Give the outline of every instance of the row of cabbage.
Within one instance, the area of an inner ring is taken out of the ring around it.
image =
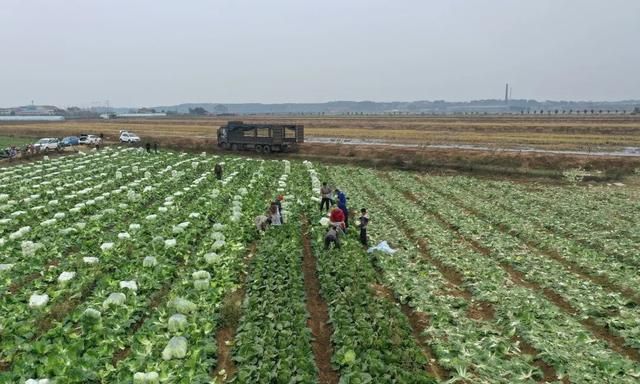
[[[204,288],[208,282],[217,287],[205,270],[189,270],[190,256],[197,246],[196,239],[212,225],[206,213],[217,213],[219,208],[229,202],[224,199],[214,208],[206,204],[208,200],[216,200],[214,196],[205,193],[214,183],[211,160],[185,157],[182,161],[187,164],[181,171],[168,165],[156,177],[156,184],[144,179],[152,189],[139,191],[139,204],[146,200],[145,205],[128,204],[119,211],[120,216],[107,219],[113,235],[105,236],[98,227],[89,232],[89,248],[73,254],[78,259],[82,259],[82,265],[98,270],[83,302],[75,308],[69,308],[70,312],[58,323],[32,343],[7,350],[15,352],[8,359],[11,364],[11,372],[4,373],[12,378],[41,377],[52,377],[68,382],[84,382],[111,375],[115,370],[108,365],[118,350],[130,345],[133,336],[130,331],[138,327],[136,323],[148,317],[154,306],[162,303],[153,303],[159,292],[169,288],[168,283],[184,274],[198,276],[197,288]],[[246,166],[239,163],[236,172],[219,184],[228,191],[245,190],[247,176],[233,180]],[[62,281],[58,286],[62,289],[92,273],[91,269],[77,271],[78,275]],[[197,363],[187,373],[189,378],[208,369]],[[180,375],[184,370],[158,369],[162,375]],[[233,215],[230,211],[229,219],[238,222],[238,205],[233,205]],[[223,246],[225,241],[219,238],[209,245]],[[51,287],[53,300],[59,296],[55,288]],[[216,295],[222,294],[219,288],[210,290]],[[201,359],[210,359],[211,355],[204,354]],[[123,383],[134,379],[132,373]],[[242,229],[235,233],[242,238]],[[209,259],[212,263],[216,257],[209,255]],[[82,256],[85,251],[94,256]],[[46,311],[50,304],[39,311]],[[104,370],[95,369],[106,365]]]
[[[64,262],[64,256],[73,251],[77,251],[84,243],[76,240],[78,236],[91,232],[104,230],[111,224],[107,217],[117,217],[116,212],[125,210],[133,212],[143,207],[143,203],[152,199],[151,186],[147,186],[145,190],[139,188],[142,181],[133,179],[136,178],[150,181],[152,172],[159,171],[160,161],[131,166],[133,171],[120,178],[114,178],[114,174],[121,171],[116,170],[111,175],[111,179],[83,189],[75,193],[67,194],[62,202],[54,197],[44,206],[35,206],[36,211],[49,215],[49,219],[39,222],[38,214],[31,211],[20,216],[28,217],[30,225],[22,227],[8,236],[0,247],[2,270],[12,272],[0,274],[0,286],[5,290],[9,284],[17,284],[32,273],[41,271],[45,266]],[[134,159],[125,157],[122,162],[129,163]],[[35,248],[45,248],[40,252],[35,252]],[[120,202],[112,204],[111,200]]]
[[[351,169],[339,168],[333,173],[333,180],[352,190],[351,202],[368,208],[373,216],[370,234],[373,242],[391,239],[396,252],[392,254],[377,252],[373,257],[373,262],[383,273],[384,283],[392,289],[398,299],[420,313],[429,313],[428,334],[432,349],[437,353],[437,363],[450,373],[450,377],[441,377],[441,379],[454,381],[506,383],[539,381],[545,374],[532,363],[531,356],[521,353],[519,342],[513,338],[510,329],[491,321],[469,317],[469,309],[480,300],[479,295],[468,300],[459,292],[462,287],[452,286],[437,268],[422,256],[420,246],[413,237],[404,232],[396,217],[402,213],[395,211],[394,204],[382,199],[388,195],[384,192],[378,196],[372,192],[356,188],[359,180]],[[368,177],[365,172],[361,177]]]
[[[120,225],[121,237],[126,237],[129,224],[121,218],[143,219],[144,207],[157,198],[157,192],[169,193],[174,187],[171,183],[177,180],[168,178],[147,187],[127,185],[122,185],[115,189],[104,192],[101,198],[75,212],[67,211],[65,219],[44,227],[38,227],[22,238],[13,240],[6,244],[2,250],[6,265],[10,266],[3,273],[5,288],[11,283],[20,283],[20,290],[8,290],[0,299],[0,307],[6,315],[1,320],[2,330],[2,358],[4,361],[25,334],[32,338],[35,326],[52,315],[51,308],[93,285],[99,276],[104,276],[116,266],[112,264],[95,264],[98,260],[95,256],[109,231],[113,237],[117,232],[116,223]],[[35,313],[24,303],[29,302],[34,307],[44,307]],[[133,183],[152,183],[145,175],[141,180]],[[136,196],[135,201],[130,200],[132,193]]]
[[[602,260],[618,268],[626,266],[636,268],[640,265],[640,256],[637,252],[640,242],[640,222],[635,219],[631,221],[619,219],[617,211],[621,211],[633,217],[640,215],[640,205],[632,203],[623,208],[618,205],[618,199],[603,202],[592,188],[568,188],[563,196],[555,196],[554,201],[539,192],[525,191],[506,182],[476,182],[469,178],[457,177],[442,179],[446,183],[460,188],[459,193],[472,193],[486,201],[484,205],[490,205],[492,209],[498,209],[511,220],[513,216],[527,219],[527,226],[522,226],[530,232],[525,235],[542,246],[554,249],[567,249],[579,254],[587,254],[588,259]],[[628,203],[633,201],[624,193]],[[538,242],[539,234],[544,234],[543,238]],[[593,265],[589,261],[585,266],[589,268]],[[610,194],[622,193],[609,190]],[[513,223],[520,228],[521,223]],[[604,265],[600,263],[597,269]]]
[[[210,383],[216,350],[215,332],[221,321],[221,299],[232,290],[237,289],[239,272],[242,268],[242,258],[247,251],[244,245],[254,237],[251,218],[265,206],[261,191],[273,189],[272,176],[278,169],[277,165],[267,166],[246,160],[240,160],[243,171],[234,176],[238,183],[228,184],[240,186],[237,190],[227,188],[222,192],[216,188],[197,200],[205,217],[216,218],[213,225],[205,220],[198,229],[191,229],[194,235],[191,249],[183,255],[186,264],[194,268],[183,268],[183,272],[172,284],[166,303],[161,304],[137,332],[131,345],[131,354],[116,365],[115,371],[105,371],[103,381],[129,382],[132,376],[135,382],[155,382],[148,378],[158,377],[162,382],[189,383]],[[227,178],[221,184],[229,183],[232,178]]]
[[[119,185],[128,180],[115,180],[116,172],[125,167],[145,168],[154,164],[158,165],[162,163],[158,157],[136,158],[127,155],[127,151],[106,151],[82,157],[74,156],[72,161],[54,163],[44,162],[41,166],[47,171],[47,175],[52,175],[50,180],[42,180],[27,174],[12,176],[19,181],[14,188],[4,187],[0,196],[0,236],[6,241],[10,239],[10,235],[25,225],[33,226],[51,218],[55,213],[73,208],[75,204],[87,201],[98,196],[111,185]],[[95,169],[95,163],[106,163],[99,168]]]
[[[315,224],[311,231],[312,246],[317,262],[317,267],[322,296],[328,304],[329,318],[334,330],[331,340],[333,348],[332,365],[338,369],[342,382],[349,383],[380,383],[384,382],[421,383],[431,383],[436,381],[426,372],[427,358],[415,340],[408,320],[392,299],[379,296],[375,287],[378,277],[366,251],[357,239],[357,229],[353,224],[343,239],[340,249],[324,250],[324,235],[326,227]],[[313,196],[320,196],[320,185],[319,174],[326,180],[328,174],[324,171],[318,172],[311,163],[307,163],[312,180]],[[330,179],[345,190],[355,194],[362,186],[352,183],[347,174],[343,177]],[[317,216],[318,208],[314,203],[307,211],[315,223],[321,222],[321,216]],[[350,204],[357,202],[351,194]],[[355,225],[354,217],[351,221]]]
[[[507,263],[524,273],[528,280],[533,281],[559,294],[570,303],[580,317],[591,318],[614,333],[625,338],[626,344],[640,350],[640,309],[628,298],[617,292],[608,289],[576,274],[555,260],[540,252],[529,247],[517,237],[499,230],[493,223],[499,223],[511,227],[521,236],[531,236],[541,242],[551,246],[564,257],[570,260],[574,260],[597,273],[605,274],[615,281],[637,287],[640,283],[636,270],[611,262],[604,261],[593,253],[562,245],[558,239],[545,232],[530,232],[525,219],[491,206],[484,200],[477,198],[470,192],[464,192],[438,178],[433,178],[430,182],[415,188],[416,194],[431,207],[435,208],[466,236],[474,239],[489,250],[493,258]],[[483,213],[486,221],[475,215],[469,215],[448,196],[458,196],[466,204]],[[410,181],[405,175],[396,174],[398,183]]]
[[[569,377],[572,382],[635,382],[640,372],[638,364],[610,350],[605,342],[595,337],[579,323],[577,318],[573,317],[551,303],[539,292],[514,283],[496,258],[498,254],[486,255],[478,251],[457,236],[449,227],[439,222],[430,212],[437,212],[450,220],[452,226],[460,228],[466,223],[466,215],[453,215],[456,211],[450,208],[446,200],[420,193],[423,188],[407,175],[399,173],[394,174],[394,183],[380,180],[375,172],[362,170],[357,177],[350,176],[356,184],[367,181],[380,198],[392,203],[394,209],[405,225],[428,242],[430,254],[446,266],[457,271],[463,278],[463,286],[472,293],[476,299],[492,303],[495,309],[494,327],[510,336],[516,334],[539,351],[538,357],[555,368],[559,378]],[[469,345],[456,354],[456,371],[466,373],[487,367],[475,362],[487,358],[478,355],[485,353]],[[451,351],[441,340],[446,334],[435,326],[425,329],[425,334],[432,341],[435,354],[445,364],[452,358]],[[402,191],[415,191],[421,198],[421,204],[406,199]],[[496,375],[509,375],[506,370],[496,370]],[[432,307],[421,308],[431,314]],[[462,361],[466,369],[459,365]],[[474,231],[474,238],[479,237]],[[413,291],[416,296],[420,291]]]
[[[293,166],[286,161],[284,171],[278,180],[278,192],[284,195],[284,223],[280,226],[271,226],[256,244],[256,251],[250,263],[246,285],[246,298],[242,307],[242,316],[233,345],[233,357],[238,370],[233,382],[244,383],[272,382],[303,383],[317,382],[317,370],[311,348],[312,335],[306,324],[309,315],[306,309],[302,268],[301,233],[298,219],[304,204],[304,175],[299,166]]]
[[[65,296],[59,292],[69,291],[73,294],[79,293],[74,289],[89,285],[81,305],[67,309],[68,313],[63,313],[64,317],[43,334],[34,341],[26,345],[19,345],[21,332],[13,332],[12,337],[17,346],[6,349],[7,353],[14,350],[14,356],[9,356],[9,361],[13,360],[12,373],[20,374],[20,367],[24,367],[26,371],[35,370],[55,373],[56,359],[61,358],[72,362],[73,369],[87,369],[81,365],[77,355],[66,353],[60,354],[60,349],[66,350],[68,342],[63,340],[80,336],[68,330],[75,320],[75,314],[89,301],[104,303],[123,297],[115,292],[106,297],[109,289],[114,285],[136,293],[133,298],[140,304],[144,302],[145,294],[153,291],[154,286],[142,286],[140,290],[135,280],[125,278],[126,274],[132,272],[136,260],[130,256],[140,248],[141,252],[152,240],[141,224],[122,222],[122,217],[140,212],[136,218],[150,223],[157,218],[158,214],[147,215],[146,220],[138,206],[131,212],[128,205],[122,208],[121,216],[117,216],[111,211],[114,227],[111,234],[96,232],[91,232],[92,241],[85,242],[91,249],[81,249],[79,253],[73,253],[64,260],[79,269],[63,272],[58,284],[51,283],[47,288],[53,299]],[[36,310],[28,319],[12,318],[10,324],[20,327],[20,331],[27,332],[30,326],[39,324],[33,320],[40,313],[41,319],[54,304],[46,301],[49,294],[43,294],[44,300],[33,304]],[[75,351],[78,355],[96,352],[94,348],[90,348],[90,336],[96,336],[96,340],[103,341],[100,336],[112,335],[110,327],[105,327],[101,334],[96,332],[84,335],[77,342]],[[170,196],[175,189],[171,182],[179,182],[186,172],[177,170],[172,180],[167,182],[161,189],[157,182],[148,193],[154,195],[151,201],[160,197],[152,192],[158,186],[158,193],[165,193]],[[169,208],[163,205],[157,208],[160,215],[170,216]],[[125,313],[123,321],[130,321],[129,313]],[[46,363],[38,364],[34,362],[41,359]],[[91,252],[91,256],[84,256],[85,251]],[[102,212],[97,219],[104,219]],[[126,327],[113,326],[117,329]],[[114,249],[122,251],[113,253]],[[62,370],[64,365],[57,368]],[[115,201],[114,206],[119,207]]]

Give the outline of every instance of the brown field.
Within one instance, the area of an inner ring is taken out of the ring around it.
[[[306,137],[385,140],[390,142],[425,145],[438,144],[466,144],[484,146],[491,148],[529,148],[590,151],[615,150],[627,147],[640,147],[640,116],[605,116],[465,116],[323,117],[300,116],[296,117],[249,116],[230,118],[252,122],[278,122],[304,124]],[[483,169],[490,172],[502,172],[506,169],[511,174],[531,174],[535,171],[553,171],[556,176],[560,170],[579,166],[627,175],[640,166],[640,158],[614,158],[522,153],[507,153],[495,151],[474,151],[458,149],[410,148],[352,145],[304,143],[298,156],[320,157],[372,165],[387,165],[412,169],[437,169],[442,168],[477,172]],[[215,150],[215,133],[229,118],[173,118],[130,120],[76,120],[46,123],[0,123],[0,136],[28,136],[32,137],[61,136],[83,133],[103,133],[108,141],[117,141],[119,130],[124,129],[140,134],[144,144],[147,139],[159,142],[161,146],[192,150]]]
[[[310,137],[324,137],[352,139],[375,139],[402,143],[433,144],[468,144],[507,148],[534,147],[544,149],[566,149],[583,150],[616,149],[624,147],[640,147],[640,116],[606,116],[475,116],[471,117],[457,116],[444,117],[440,116],[356,117],[266,117],[236,117],[245,121],[266,122],[273,121],[304,124],[306,135]],[[34,136],[59,136],[82,133],[103,133],[112,140],[117,139],[119,129],[126,129],[137,133],[143,138],[150,137],[160,139],[164,142],[174,139],[204,139],[215,140],[215,129],[228,120],[217,118],[167,118],[150,120],[84,120],[44,123],[0,123],[0,135]]]

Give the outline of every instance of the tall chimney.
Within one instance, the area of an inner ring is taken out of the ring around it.
[[[507,82],[505,89],[505,104],[508,104],[509,100],[509,85]]]

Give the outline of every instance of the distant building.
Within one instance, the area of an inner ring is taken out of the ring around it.
[[[125,113],[115,114],[111,113],[107,114],[100,114],[100,118],[105,119],[128,118],[151,118],[164,117],[168,115],[165,113]]]
[[[460,113],[465,112],[476,113],[497,114],[508,113],[512,112],[511,108],[506,105],[470,105],[466,106],[450,106],[446,107],[447,113]]]
[[[54,106],[50,106],[42,105],[44,106],[36,105],[30,105],[18,107],[13,109],[15,113],[15,115],[20,116],[49,116],[58,115],[64,113],[64,111]]]
[[[35,116],[28,116],[6,115],[0,116],[0,121],[64,121],[66,117],[62,116],[52,115],[39,116],[33,115]]]

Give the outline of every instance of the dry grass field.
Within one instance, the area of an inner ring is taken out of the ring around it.
[[[396,168],[422,170],[436,170],[445,169],[475,173],[484,172],[526,176],[537,175],[560,177],[563,170],[579,167],[607,171],[610,180],[631,174],[640,166],[640,158],[603,157],[511,152],[501,152],[500,148],[535,148],[549,150],[608,151],[631,147],[640,147],[640,116],[602,116],[411,116],[377,117],[366,116],[348,117],[300,116],[296,117],[248,116],[225,118],[172,118],[131,120],[76,120],[46,123],[0,123],[0,136],[26,136],[30,137],[63,136],[84,133],[104,134],[107,142],[117,142],[120,129],[136,132],[143,140],[159,142],[162,147],[198,151],[216,149],[216,129],[231,119],[255,122],[276,122],[304,124],[306,137],[370,140],[381,140],[397,143],[428,145],[471,145],[487,147],[493,149],[488,151],[428,148],[407,148],[373,145],[352,145],[305,143],[297,156],[329,161],[356,163],[365,166],[390,166]]]
[[[304,124],[307,137],[325,137],[349,139],[369,139],[428,145],[435,144],[470,144],[499,148],[503,147],[514,148],[532,147],[544,149],[579,150],[619,149],[625,147],[640,147],[640,116],[602,116],[433,116],[361,117],[276,117],[266,116],[236,117],[245,121],[266,122],[283,122]],[[82,133],[103,133],[111,140],[117,139],[119,130],[126,129],[137,133],[143,138],[154,138],[163,142],[178,141],[215,141],[215,130],[228,120],[219,118],[166,118],[162,119],[120,120],[84,120],[44,123],[0,123],[0,135],[33,136],[59,136]]]

